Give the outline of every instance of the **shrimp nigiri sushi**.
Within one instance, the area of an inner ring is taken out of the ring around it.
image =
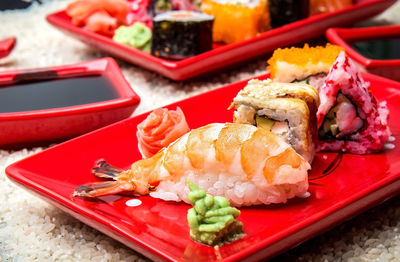
[[[99,161],[97,167],[92,170],[97,177],[110,178],[115,181],[93,183],[77,187],[73,196],[92,197],[119,193],[125,191],[131,191],[140,195],[149,194],[153,197],[165,200],[190,202],[188,199],[189,189],[185,181],[190,180],[204,189],[209,194],[223,196],[236,206],[244,206],[260,204],[283,203],[296,196],[303,196],[307,194],[308,186],[308,171],[311,167],[309,163],[305,160],[281,138],[269,131],[248,124],[228,123],[224,124],[214,123],[192,130],[175,141],[152,157],[138,161],[132,164],[131,169],[126,171],[110,166],[104,161]],[[158,186],[150,186],[159,181]]]

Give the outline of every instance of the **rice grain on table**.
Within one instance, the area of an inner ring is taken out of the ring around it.
[[[41,151],[42,147],[15,151],[0,150],[0,262],[51,261],[147,261],[148,259],[116,241],[84,224],[55,207],[47,203],[10,182],[5,175],[5,167],[16,161]],[[277,261],[400,261],[400,197],[396,197],[325,233],[275,258]],[[42,5],[34,4],[29,10],[4,11],[0,13],[0,39],[15,35],[17,39],[17,46],[11,55],[5,59],[0,60],[0,70],[69,64],[102,57],[107,55],[61,33],[46,22],[44,18],[46,14],[62,9],[70,2],[65,0],[53,1],[46,0]],[[177,83],[130,64],[117,60],[127,80],[142,99],[141,103],[134,114],[138,114],[226,84],[264,73],[267,57],[228,72],[198,80],[192,80],[182,83]],[[399,22],[400,3],[388,11],[384,18]]]

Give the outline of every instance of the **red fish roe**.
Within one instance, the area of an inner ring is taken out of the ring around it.
[[[351,100],[355,107],[359,116],[364,122],[363,127],[353,133],[348,135],[341,140],[333,139],[335,138],[320,139],[317,151],[339,151],[360,154],[366,154],[380,151],[391,133],[388,125],[389,111],[385,101],[378,103],[369,88],[369,83],[364,81],[356,67],[348,57],[346,57],[344,52],[340,52],[329,72],[326,80],[320,91],[320,97],[321,103],[317,113],[318,123],[319,129],[324,122],[326,116],[330,110],[337,102],[337,96],[339,92]]]

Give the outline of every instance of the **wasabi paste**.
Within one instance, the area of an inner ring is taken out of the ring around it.
[[[230,242],[238,239],[244,236],[242,232],[243,224],[235,219],[241,214],[239,210],[230,206],[229,202],[226,198],[219,196],[214,197],[208,194],[202,189],[198,188],[192,181],[187,181],[190,191],[188,196],[189,200],[193,206],[193,208],[189,209],[187,216],[188,222],[190,229],[190,234],[191,238],[198,242],[213,246],[217,246],[226,242]]]
[[[113,39],[116,42],[128,45],[141,50],[145,51],[150,52],[151,46],[151,42],[152,34],[150,29],[144,24],[140,22],[136,22],[130,26],[120,26],[115,32]]]

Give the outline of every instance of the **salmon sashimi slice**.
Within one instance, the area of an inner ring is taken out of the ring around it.
[[[66,9],[66,13],[72,18],[72,23],[77,26],[85,26],[85,29],[92,31],[109,35],[114,33],[114,31],[119,25],[126,24],[126,18],[129,11],[129,4],[124,0],[78,0],[69,4]]]
[[[107,12],[103,11],[98,11],[94,13],[86,20],[86,26],[85,24],[84,29],[94,32],[101,33],[101,34],[110,35],[110,36],[114,34],[114,31],[117,26],[117,21],[114,17],[110,16]]]

